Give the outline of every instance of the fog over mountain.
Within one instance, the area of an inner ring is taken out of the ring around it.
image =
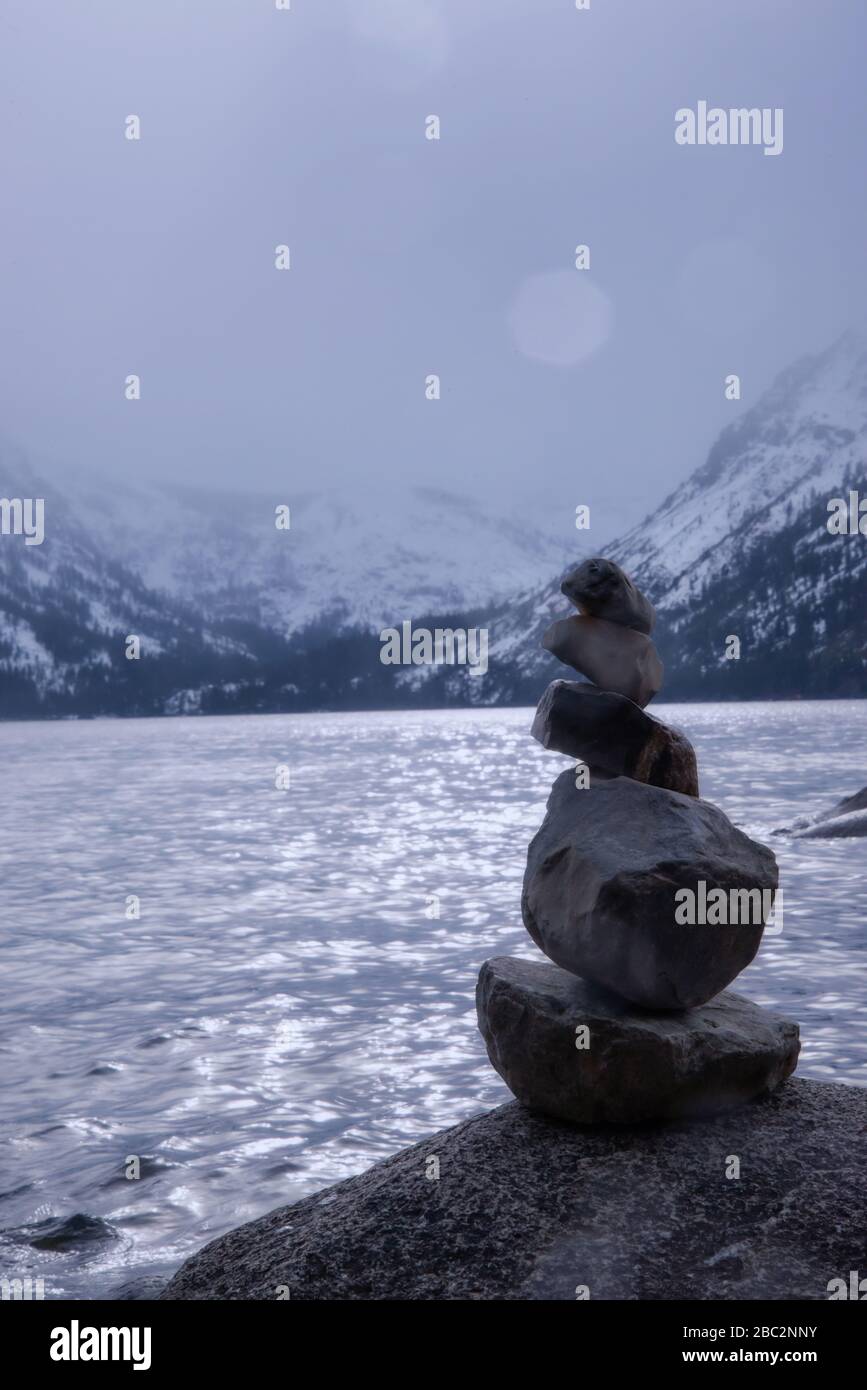
[[[728,371],[741,374],[744,406],[754,403],[782,365],[867,319],[867,191],[863,178],[867,93],[861,62],[867,29],[864,0],[726,0],[595,0],[585,13],[566,0],[302,0],[279,12],[271,0],[158,0],[50,6],[5,0],[0,76],[5,101],[0,163],[4,256],[0,277],[0,426],[57,471],[86,461],[120,485],[174,481],[206,491],[280,493],[288,475],[304,491],[433,485],[542,526],[543,518],[590,502],[599,539],[625,533],[689,474],[731,416],[721,385]],[[785,110],[784,151],[678,146],[675,113],[700,102]],[[127,374],[140,375],[141,400],[124,398]],[[291,269],[276,271],[275,246],[291,247]],[[426,399],[427,374],[440,375],[441,399]],[[589,269],[575,270],[577,244],[589,246]],[[440,140],[425,138],[428,114],[440,118]],[[130,113],[140,118],[140,140],[125,137]]]
[[[46,497],[46,539],[38,547],[12,535],[0,547],[0,714],[10,717],[534,702],[550,678],[571,673],[538,647],[546,624],[569,609],[558,588],[564,567],[598,549],[617,560],[650,595],[659,612],[655,638],[666,664],[666,696],[688,698],[856,695],[864,693],[867,559],[859,536],[830,534],[828,501],[863,486],[867,433],[867,345],[850,331],[825,350],[787,367],[761,399],[723,430],[704,463],[641,524],[611,543],[565,516],[545,531],[470,499],[430,488],[355,489],[274,497],[114,484],[93,474],[65,475],[63,485],[34,473],[19,450],[6,446],[0,465],[3,492]],[[456,666],[388,667],[380,661],[379,629],[406,621],[423,628],[484,626],[490,633],[490,667],[484,675]],[[125,638],[141,637],[142,659],[126,659]],[[289,505],[289,529],[277,529],[275,512]],[[725,657],[730,637],[739,639],[739,658]]]
[[[183,487],[123,484],[90,471],[63,469],[62,481],[32,467],[21,450],[7,444],[0,452],[0,489],[5,497],[44,498],[45,540],[29,545],[24,535],[5,535],[0,549],[0,715],[197,712],[201,709],[294,708],[340,705],[349,700],[394,702],[394,677],[378,663],[380,629],[435,614],[435,621],[475,609],[487,614],[516,592],[539,586],[575,554],[573,517],[553,518],[546,530],[472,499],[430,487],[355,487],[294,494],[232,494]],[[141,660],[127,660],[125,642],[129,635],[140,637]],[[362,677],[371,660],[376,661],[374,688]]]
[[[45,543],[0,535],[0,716],[25,717],[533,700],[557,664],[537,652],[539,629],[559,607],[558,572],[589,550],[616,553],[657,601],[668,694],[833,693],[860,689],[857,545],[822,531],[822,495],[857,466],[860,354],[852,342],[772,383],[781,367],[867,323],[867,194],[862,178],[867,91],[859,61],[867,29],[863,1],[608,2],[580,11],[568,0],[300,0],[287,8],[225,0],[53,6],[6,0],[0,70],[5,105],[0,164],[5,254],[0,279],[0,432],[0,485],[8,498],[46,497]],[[487,627],[492,641],[488,672],[382,666],[376,630],[404,623]],[[774,158],[755,145],[679,144],[680,113],[718,108],[772,113]],[[738,662],[720,657],[728,634],[742,642]],[[592,528],[575,531],[575,507],[587,504]],[[741,401],[727,401],[723,382],[738,374]],[[128,635],[141,637],[141,660],[124,657]],[[274,527],[279,505],[290,507],[290,529]]]

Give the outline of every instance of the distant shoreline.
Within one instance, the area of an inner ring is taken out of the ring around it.
[[[0,713],[0,724],[87,723],[98,721],[123,721],[141,719],[167,720],[224,717],[347,714],[385,714],[494,711],[508,709],[534,710],[536,701],[517,700],[487,703],[470,703],[430,704],[313,706],[301,708],[233,709],[215,709],[180,711],[112,711],[8,715]],[[667,706],[744,705],[821,703],[831,704],[865,700],[867,695],[792,695],[740,698],[731,695],[683,698],[672,697],[667,696],[654,702],[654,709]]]

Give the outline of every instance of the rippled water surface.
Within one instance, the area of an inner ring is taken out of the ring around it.
[[[0,813],[3,917],[2,1148],[0,1155],[0,1275],[44,1277],[46,1296],[99,1297],[149,1276],[166,1274],[198,1246],[228,1228],[365,1168],[379,1158],[509,1096],[487,1061],[475,1024],[473,989],[480,962],[495,953],[537,954],[520,922],[519,895],[527,843],[540,822],[550,781],[570,760],[542,751],[528,736],[529,710],[83,722],[0,726],[4,788]],[[803,1028],[802,1075],[864,1084],[867,1059],[867,842],[774,839],[785,895],[784,931],[766,941],[737,989],[796,1017]],[[704,794],[754,837],[853,792],[867,782],[867,702],[658,707],[696,742]],[[288,790],[274,786],[279,764],[291,770]],[[131,1155],[142,1160],[139,1180],[124,1176]],[[141,898],[140,920],[125,916],[132,893]]]

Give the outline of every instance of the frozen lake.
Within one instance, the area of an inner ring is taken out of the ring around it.
[[[530,710],[0,724],[5,793],[0,810],[3,932],[2,1145],[0,1152],[0,1277],[44,1277],[47,1297],[98,1298],[141,1276],[170,1273],[191,1251],[227,1228],[361,1170],[379,1158],[510,1096],[489,1065],[475,1022],[473,991],[480,963],[492,954],[538,955],[521,925],[519,900],[527,843],[540,822],[550,782],[571,760],[542,751],[529,736]],[[781,704],[654,706],[654,712],[684,728],[697,747],[702,790],[741,827],[776,848],[785,898],[785,922],[735,988],[798,1019],[802,1027],[801,1075],[864,1084],[867,1059],[867,840],[771,840],[770,830],[867,784],[867,700]],[[141,1178],[126,1179],[126,1160],[141,1160]],[[140,919],[127,916],[130,894],[140,898]],[[289,788],[274,785],[279,766],[289,768]]]

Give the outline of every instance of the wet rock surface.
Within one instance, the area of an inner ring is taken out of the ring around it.
[[[851,838],[867,836],[867,786],[851,796],[843,799],[830,808],[810,816],[799,817],[793,824],[775,830],[775,834],[791,834],[798,838]]]
[[[359,1175],[234,1230],[212,1242],[181,1266],[161,1298],[275,1300],[281,1287],[298,1300],[574,1300],[581,1285],[592,1299],[721,1299],[826,1300],[829,1282],[864,1266],[863,1238],[867,1217],[862,1155],[867,1116],[867,1089],[792,1078],[771,1095],[715,1119],[635,1126],[580,1128],[533,1114],[515,1101],[443,1131]],[[740,1161],[740,1178],[727,1177],[732,1156]]]
[[[867,836],[867,810],[857,810],[824,819],[793,832],[796,838],[819,839],[857,838]]]

